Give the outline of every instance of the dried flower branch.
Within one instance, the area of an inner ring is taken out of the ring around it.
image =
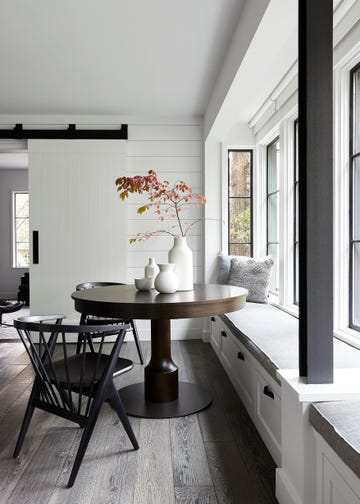
[[[193,206],[196,208],[206,203],[206,199],[204,195],[194,193],[192,189],[184,181],[180,181],[171,186],[168,180],[159,181],[155,171],[151,170],[144,176],[126,177],[126,176],[118,178],[115,182],[121,200],[125,200],[129,195],[134,193],[141,194],[147,193],[147,198],[148,202],[137,209],[137,214],[143,214],[151,209],[162,223],[166,219],[174,220],[175,224],[167,228],[145,233],[138,233],[135,237],[130,239],[130,243],[147,240],[152,236],[167,234],[174,236],[186,236],[188,232],[200,219],[188,221],[183,221],[180,216],[181,212],[186,208]],[[171,231],[177,228],[177,232]]]

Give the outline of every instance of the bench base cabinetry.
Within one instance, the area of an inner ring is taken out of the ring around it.
[[[241,342],[232,333],[223,321],[218,317],[211,317],[211,323],[210,342],[254,423],[277,465],[280,466],[281,458],[281,387],[267,372]]]
[[[343,462],[322,437],[321,435],[314,431],[316,436],[317,452],[317,504],[360,504],[360,480]]]

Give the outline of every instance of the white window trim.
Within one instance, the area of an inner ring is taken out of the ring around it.
[[[11,213],[12,223],[11,227],[12,241],[11,240],[12,246],[12,268],[15,269],[28,269],[30,265],[24,266],[17,266],[16,261],[16,217],[15,198],[16,194],[29,194],[29,191],[26,191],[16,190],[11,192]],[[29,245],[30,247],[30,242]]]

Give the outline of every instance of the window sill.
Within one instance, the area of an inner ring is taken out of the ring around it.
[[[355,348],[360,349],[360,334],[359,332],[349,328],[345,328],[347,329],[338,329],[334,330],[334,337],[354,347]]]
[[[294,317],[299,318],[299,309],[297,305],[281,305],[279,302],[279,298],[270,295],[269,298],[269,304],[293,316]]]

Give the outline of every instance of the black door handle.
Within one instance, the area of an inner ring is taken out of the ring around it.
[[[221,336],[226,337],[227,337],[227,333],[225,331],[221,331]]]
[[[33,238],[32,242],[33,250],[33,264],[39,264],[39,232],[34,230],[33,233]]]
[[[238,359],[244,361],[245,361],[245,357],[243,353],[240,351],[239,351],[237,355]]]
[[[215,317],[211,317],[210,321],[211,319],[211,322],[215,322]]]

